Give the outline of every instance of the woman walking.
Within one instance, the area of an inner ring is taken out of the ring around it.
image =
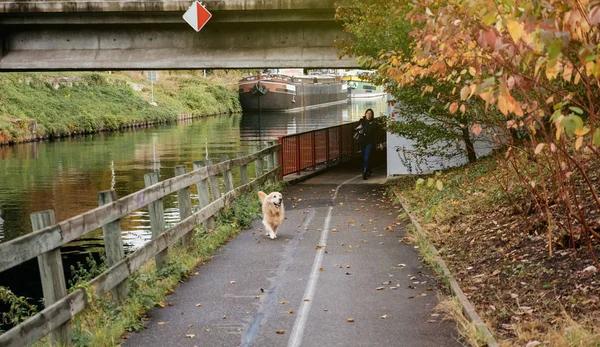
[[[371,170],[369,164],[371,154],[375,146],[377,145],[380,138],[381,128],[377,121],[374,118],[374,111],[370,108],[365,111],[364,117],[360,119],[359,124],[355,129],[358,133],[358,141],[362,155],[363,162],[362,169],[362,175],[364,181],[371,175]],[[382,143],[379,143],[379,148],[383,147]]]

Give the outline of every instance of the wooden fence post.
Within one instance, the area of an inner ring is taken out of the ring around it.
[[[279,165],[279,150],[276,150],[273,154],[274,167],[278,167]],[[279,141],[272,141],[273,145],[279,145]]]
[[[122,239],[120,223],[120,219],[118,219],[102,226],[106,258],[108,267],[111,267],[123,259],[125,255]],[[119,304],[125,300],[128,294],[128,280],[126,279],[119,284],[111,291],[115,304]],[[98,202],[99,206],[105,205],[117,200],[115,191],[112,190],[98,192]]]
[[[210,200],[207,182],[206,181],[208,180],[204,179],[199,181],[196,185],[198,192],[200,208],[202,209],[210,204]],[[213,229],[215,225],[214,217],[211,217],[205,221],[204,224],[205,229]],[[198,170],[204,166],[204,161],[195,161],[193,164],[193,169]]]
[[[164,208],[162,199],[158,199],[148,205],[149,214],[151,226],[152,236],[153,239],[157,238],[165,229]],[[163,268],[167,261],[168,253],[168,248],[155,255],[156,270],[159,271]],[[145,188],[151,186],[159,182],[159,178],[158,173],[155,172],[144,175]]]
[[[211,197],[212,197],[212,201],[215,201],[221,197],[220,189],[219,186],[218,177],[215,175],[210,175],[208,181],[209,181]],[[208,159],[210,160],[206,160],[207,167],[208,166],[213,165],[213,159]]]
[[[192,215],[191,203],[190,192],[189,187],[185,187],[177,192],[178,204],[179,208],[180,222]],[[191,245],[193,237],[193,228],[189,233],[184,236],[182,240],[185,247],[189,247]],[[185,175],[187,169],[186,165],[180,165],[175,167],[175,176]]]
[[[263,172],[263,162],[262,164],[263,157],[256,159],[254,163],[255,163],[255,168],[256,178],[262,176]],[[256,145],[253,148],[255,153],[259,151],[260,151],[260,146]]]
[[[266,156],[267,166],[267,171],[269,171],[273,170],[274,166],[273,154],[269,154]],[[269,141],[265,142],[267,148],[269,148],[273,146],[273,141]]]
[[[242,185],[242,186],[248,183],[247,165],[240,165],[239,169],[240,173],[240,185]],[[244,153],[240,152],[237,153],[237,158],[240,158],[244,156]]]
[[[223,172],[225,191],[226,193],[235,189],[232,172],[231,170],[227,170]],[[229,160],[229,157],[226,155],[222,155],[220,159],[221,159],[221,163]]]
[[[67,291],[61,255],[60,247],[37,256],[38,260],[45,307],[49,306],[67,295]],[[53,210],[48,210],[37,212],[30,215],[32,226],[34,232],[55,224],[55,214]],[[69,321],[53,330],[50,335],[52,345],[70,345],[72,336],[71,333],[71,323]]]

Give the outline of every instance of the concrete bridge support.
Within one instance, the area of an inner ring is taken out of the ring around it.
[[[135,1],[41,2],[30,1],[0,2],[0,71],[59,70],[189,69],[212,68],[249,68],[318,67],[347,68],[356,66],[354,59],[338,59],[335,43],[346,35],[334,18],[334,0],[291,0],[269,1],[237,0],[207,0],[203,3],[214,16],[198,34],[181,17],[192,1]]]

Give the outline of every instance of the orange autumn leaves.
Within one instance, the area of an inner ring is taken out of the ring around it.
[[[403,56],[398,52],[381,52],[378,63],[380,73],[394,81],[400,86],[414,84],[417,80],[432,79],[456,85],[450,92],[429,84],[422,87],[423,94],[429,93],[438,99],[447,101],[446,108],[450,114],[462,114],[477,106],[470,101],[475,94],[487,109],[491,106],[510,121],[506,127],[541,126],[546,122],[555,127],[555,136],[559,138],[567,133],[573,146],[578,150],[584,142],[600,146],[600,130],[585,124],[593,110],[586,102],[585,96],[577,97],[557,88],[562,84],[578,85],[583,82],[597,90],[600,77],[600,37],[597,25],[600,21],[600,0],[575,2],[553,0],[536,4],[529,1],[495,2],[476,0],[468,2],[453,0],[443,1],[417,1],[407,17],[418,26],[411,34],[414,40],[412,56]],[[559,110],[566,119],[548,120],[549,108]],[[534,93],[547,95],[543,98],[554,97],[553,104],[545,104],[533,97]],[[474,132],[480,132],[480,124],[474,123]],[[572,112],[570,106],[575,106],[582,113]],[[533,117],[526,122],[513,121]],[[569,52],[575,47],[580,49]]]

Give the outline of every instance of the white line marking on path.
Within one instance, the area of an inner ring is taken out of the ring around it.
[[[288,342],[288,347],[299,347],[301,344],[306,323],[309,314],[320,273],[319,268],[322,267],[322,263],[325,252],[325,248],[321,248],[317,250],[311,271],[308,283],[303,296],[298,313],[292,331],[290,338]],[[319,245],[326,245],[329,232],[331,217],[334,205],[329,207],[324,224],[323,229],[319,243]],[[358,175],[337,186],[333,197],[331,201],[334,203],[337,197],[339,189],[344,185],[362,176],[363,175]]]

